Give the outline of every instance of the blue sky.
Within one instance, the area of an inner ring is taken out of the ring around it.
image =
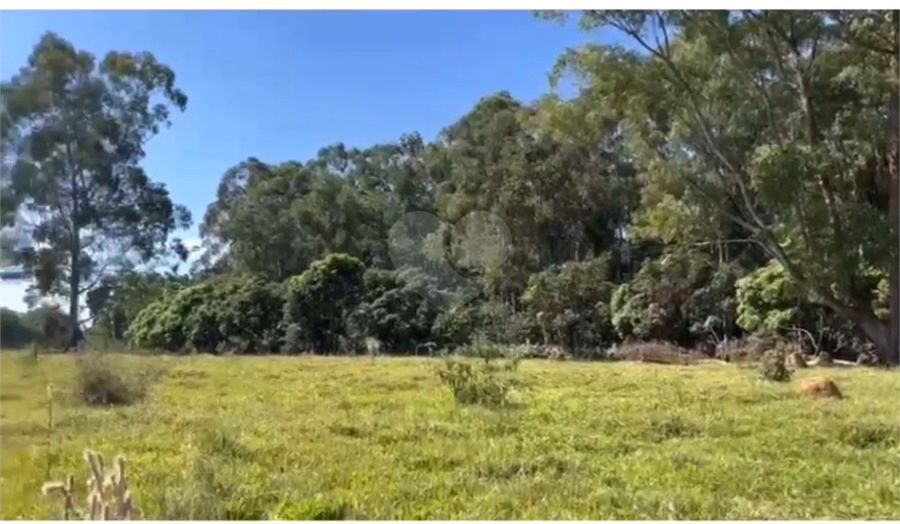
[[[350,146],[364,147],[398,138],[403,132],[418,131],[427,141],[473,106],[480,97],[503,89],[528,102],[548,90],[547,75],[558,55],[568,46],[577,46],[587,39],[572,22],[564,26],[534,18],[530,11],[335,11],[328,12],[154,11],[3,11],[0,15],[0,78],[7,79],[21,67],[41,34],[49,29],[100,58],[108,50],[149,51],[175,71],[178,84],[189,96],[186,112],[174,114],[172,128],[164,130],[149,143],[143,164],[151,178],[166,183],[175,201],[188,206],[194,216],[195,227],[183,237],[196,238],[196,225],[215,193],[219,178],[228,168],[252,155],[268,162],[310,159],[321,147],[340,141]],[[595,33],[589,37],[608,39]]]

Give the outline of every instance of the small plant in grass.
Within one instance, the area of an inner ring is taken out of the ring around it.
[[[79,360],[79,368],[77,378],[77,388],[79,396],[89,405],[127,405],[133,403],[138,392],[123,371],[113,366],[110,360],[94,355],[89,355]]]
[[[76,382],[77,395],[88,405],[93,406],[118,405],[130,405],[143,398],[150,383],[160,375],[161,369],[150,368],[139,370],[133,370],[127,369],[110,357],[92,353],[79,358]]]
[[[88,482],[87,510],[76,509],[73,498],[74,476],[70,474],[64,482],[47,482],[42,487],[42,492],[46,495],[54,493],[59,493],[63,501],[63,520],[69,520],[73,517],[88,520],[129,520],[138,512],[134,506],[132,494],[128,489],[125,477],[125,459],[121,455],[116,457],[112,471],[106,473],[102,456],[89,450],[85,450],[84,456],[89,468],[90,474]]]
[[[515,375],[518,366],[519,358],[495,360],[489,355],[482,355],[483,361],[477,364],[448,358],[445,359],[442,367],[438,371],[439,376],[444,384],[450,387],[453,392],[456,402],[463,404],[478,404],[491,407],[498,407],[508,405],[510,391],[522,385]]]
[[[761,377],[766,380],[781,382],[790,382],[793,371],[786,364],[786,352],[781,345],[764,353],[759,365],[759,372]]]

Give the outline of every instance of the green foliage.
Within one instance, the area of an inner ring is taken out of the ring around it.
[[[614,285],[609,280],[609,257],[600,257],[584,262],[570,262],[549,268],[530,277],[523,298],[527,310],[542,330],[547,342],[561,343],[569,347],[601,346],[610,343],[614,337],[610,317],[610,301]]]
[[[445,358],[442,366],[438,371],[438,375],[443,383],[452,390],[455,401],[462,405],[476,404],[488,407],[501,407],[509,405],[511,401],[509,395],[516,388],[522,385],[521,381],[516,378],[515,374],[518,364],[518,359],[513,359],[500,362],[494,359],[494,353],[485,353],[485,348],[481,345],[479,356],[484,360],[477,364],[451,358]]]
[[[368,336],[374,337],[382,343],[385,353],[410,353],[419,346],[431,341],[432,327],[439,311],[416,291],[413,286],[395,272],[377,269],[368,269],[363,276],[365,292],[359,304],[348,318],[348,332],[351,338],[360,340]]]
[[[573,72],[597,114],[615,115],[642,180],[641,207],[635,215],[638,232],[666,242],[718,244],[740,241],[781,264],[790,279],[845,319],[856,321],[885,357],[897,362],[897,318],[892,318],[893,330],[878,320],[859,281],[870,266],[890,274],[898,265],[896,175],[897,157],[898,81],[898,14],[885,11],[616,11],[590,10],[581,14],[582,29],[609,28],[623,34],[637,49],[592,43],[561,56],[554,77]],[[781,318],[758,318],[750,324],[781,323]]]
[[[873,346],[853,323],[814,303],[786,273],[777,262],[772,262],[736,281],[737,322],[744,330],[768,336],[791,336],[804,345],[816,344],[810,350],[838,353],[842,358],[855,359],[857,354],[873,350]],[[871,297],[874,309],[878,310],[886,295],[877,287],[888,280],[876,272],[861,280],[860,287],[870,290],[860,296]]]
[[[786,360],[787,354],[781,345],[764,353],[759,366],[759,374],[763,379],[778,382],[789,382],[794,371],[787,367]]]
[[[611,298],[612,323],[621,339],[636,338],[642,340],[666,340],[686,345],[702,339],[711,332],[726,333],[730,331],[729,319],[734,318],[733,293],[734,270],[725,265],[715,270],[708,257],[701,253],[683,250],[676,250],[667,253],[658,259],[647,261],[631,281],[617,287]]]
[[[743,331],[789,335],[833,354],[878,348],[887,362],[899,324],[891,312],[897,254],[895,213],[896,137],[884,129],[896,120],[897,66],[897,18],[893,12],[710,12],[593,10],[582,13],[581,28],[608,27],[625,35],[637,48],[592,44],[564,51],[552,73],[553,91],[527,104],[503,90],[484,97],[427,143],[416,132],[361,150],[338,143],[323,147],[313,158],[272,164],[250,157],[224,172],[200,227],[205,250],[191,278],[132,271],[132,264],[173,250],[184,260],[188,250],[178,242],[165,246],[168,235],[189,218],[138,167],[144,144],[185,102],[171,70],[148,54],[111,53],[99,64],[57,36],[45,34],[23,70],[3,85],[3,199],[5,224],[27,211],[41,216],[37,249],[23,249],[11,229],[0,235],[0,257],[14,264],[22,259],[40,294],[84,292],[97,332],[171,350],[251,352],[357,352],[367,337],[378,339],[386,352],[400,354],[438,346],[450,349],[475,342],[476,334],[496,343],[552,342],[577,355],[629,339],[656,340],[713,353],[712,345],[741,336]],[[391,271],[385,238],[398,218],[413,210],[432,212],[446,224],[406,253],[425,266],[445,261],[478,285],[478,298],[455,296],[446,278],[426,269]],[[491,212],[509,228],[513,244],[489,241],[492,228],[464,227],[471,211]],[[575,93],[564,97],[555,88],[565,74],[574,74]],[[421,298],[422,290],[455,306],[443,312]],[[62,173],[85,173],[71,188]],[[330,257],[351,257],[359,263],[346,264]]]
[[[146,262],[173,247],[183,255],[180,244],[165,245],[171,232],[190,225],[190,214],[185,207],[173,204],[164,185],[152,182],[140,165],[147,141],[169,123],[170,109],[185,110],[187,96],[175,86],[175,73],[149,53],[109,52],[100,60],[49,31],[35,45],[25,65],[9,80],[2,84],[4,161],[2,175],[3,225],[16,223],[25,216],[36,217],[31,240],[42,248],[23,252],[26,272],[34,277],[36,290],[40,295],[59,294],[68,297],[70,319],[78,319],[80,294],[93,287],[108,269],[125,267],[129,258]]]
[[[432,328],[433,338],[443,347],[450,349],[456,348],[471,343],[479,333],[494,341],[502,340],[508,317],[508,311],[504,307],[485,301],[474,300],[454,307],[447,311],[440,312],[436,317]]]
[[[280,285],[268,283],[254,277],[227,276],[213,279],[180,289],[170,291],[141,311],[129,328],[128,337],[138,346],[175,351],[189,349],[205,352],[232,351],[243,353],[263,353],[275,351],[280,347],[282,338],[281,323],[284,305],[283,291]]]
[[[751,332],[778,333],[788,327],[796,324],[803,295],[801,290],[786,274],[781,265],[776,262],[772,262],[760,268],[736,282],[737,313],[737,322],[745,330]]]
[[[348,149],[341,143],[321,149],[316,157],[307,163],[293,162],[273,165],[251,158],[230,169],[222,176],[215,201],[207,207],[200,233],[209,245],[205,258],[219,256],[227,246],[229,260],[234,269],[250,272],[278,282],[300,274],[314,261],[331,253],[347,253],[376,268],[388,265],[387,246],[384,241],[393,222],[408,210],[428,210],[433,207],[427,185],[428,173],[423,164],[424,145],[418,135],[403,135],[396,143],[380,144],[366,150]],[[267,235],[258,235],[261,230],[267,231]]]
[[[103,331],[107,336],[116,340],[123,340],[132,322],[142,310],[168,293],[177,291],[188,283],[186,278],[181,278],[171,274],[161,274],[153,271],[141,272],[131,270],[118,273],[114,276],[103,279],[100,284],[87,293],[86,302],[96,327]]]
[[[33,326],[27,325],[24,321],[23,315],[7,308],[0,308],[0,333],[2,333],[2,346],[5,350],[10,348],[17,349],[22,348],[39,340],[41,332]]]
[[[300,275],[290,278],[286,283],[286,300],[284,312],[284,322],[286,326],[296,326],[307,337],[306,341],[314,348],[322,351],[333,352],[337,349],[338,336],[346,336],[346,318],[357,304],[363,291],[363,276],[365,267],[359,259],[343,253],[335,253],[315,262]],[[299,347],[288,347],[288,351],[296,351]]]

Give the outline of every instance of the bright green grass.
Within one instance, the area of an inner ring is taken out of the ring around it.
[[[802,370],[789,384],[759,382],[752,370],[716,363],[682,367],[639,364],[524,362],[518,371],[531,387],[519,396],[521,407],[499,411],[457,407],[435,375],[436,360],[404,358],[226,357],[176,357],[114,356],[120,365],[138,368],[161,365],[166,371],[145,400],[133,406],[107,409],[86,408],[70,397],[76,363],[72,356],[41,356],[37,365],[14,351],[0,355],[0,437],[2,441],[0,496],[3,519],[56,516],[38,490],[47,477],[46,386],[51,382],[62,390],[54,407],[56,427],[51,437],[51,477],[75,473],[82,501],[86,474],[81,451],[87,446],[109,457],[124,452],[130,463],[130,486],[147,518],[205,518],[558,519],[900,519],[900,376],[896,372],[861,369]],[[842,400],[804,398],[795,391],[803,378],[818,375],[834,377],[847,396]]]

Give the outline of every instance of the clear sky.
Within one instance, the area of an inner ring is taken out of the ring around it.
[[[149,51],[175,71],[177,85],[189,95],[186,112],[173,114],[173,125],[150,141],[143,165],[152,179],[166,183],[175,201],[189,206],[196,226],[183,237],[197,239],[196,224],[214,197],[219,178],[225,170],[252,155],[266,162],[310,159],[321,147],[338,142],[361,148],[398,138],[404,132],[419,131],[427,141],[470,109],[480,97],[505,89],[521,100],[530,101],[548,90],[547,73],[564,48],[581,44],[587,38],[572,22],[564,26],[533,18],[531,11],[223,11],[213,12],[191,11],[3,11],[0,15],[0,75],[5,81],[21,67],[42,33],[50,30],[100,58],[108,50]],[[2,284],[3,304],[10,308],[8,284]],[[589,36],[609,40],[603,33]]]

